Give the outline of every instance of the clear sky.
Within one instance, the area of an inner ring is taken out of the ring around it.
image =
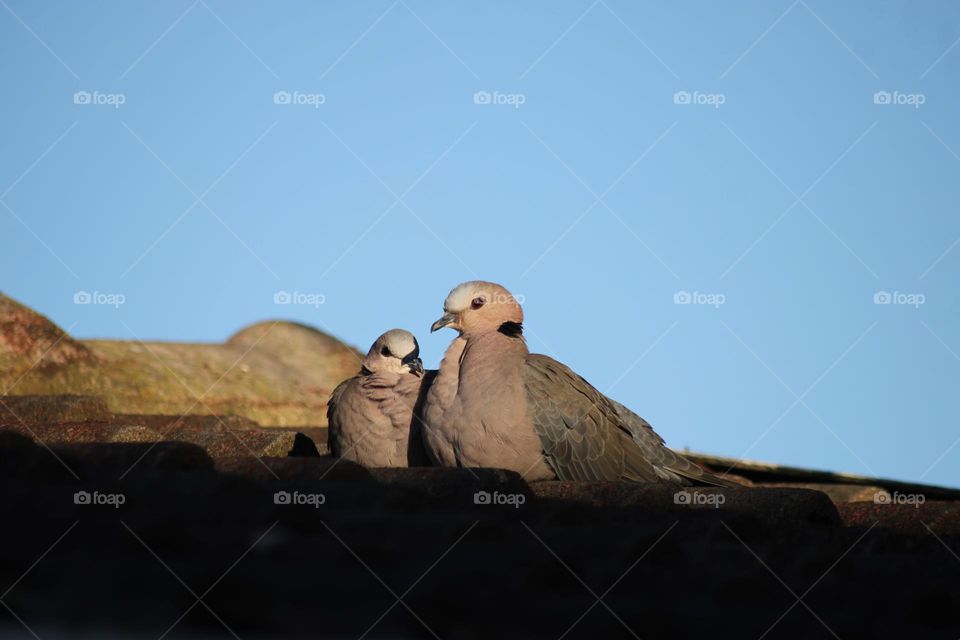
[[[254,320],[287,318],[318,326],[363,349],[386,328],[405,327],[417,333],[427,366],[436,366],[453,333],[428,334],[449,289],[465,279],[496,280],[524,298],[529,346],[559,359],[651,421],[672,447],[797,465],[960,486],[960,246],[960,4],[949,2],[590,2],[229,2],[222,0],[75,2],[0,0],[0,288],[80,337],[219,342]],[[97,293],[90,304],[74,304],[77,292]],[[277,292],[289,292],[292,304],[274,304]]]

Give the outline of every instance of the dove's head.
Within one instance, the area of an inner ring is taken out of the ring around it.
[[[444,315],[431,326],[431,332],[447,326],[455,329],[461,334],[476,334],[499,330],[512,335],[520,333],[524,312],[515,297],[503,286],[493,283],[481,281],[470,281],[459,285],[450,292],[444,303]]]
[[[418,376],[423,375],[423,367],[419,355],[419,347],[414,335],[403,329],[393,329],[381,335],[373,344],[363,361],[363,368],[372,373],[388,372],[397,373],[412,373]]]

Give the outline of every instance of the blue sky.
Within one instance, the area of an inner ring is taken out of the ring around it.
[[[0,264],[3,291],[46,314],[76,336],[218,342],[252,321],[282,317],[316,325],[362,348],[391,326],[415,331],[427,364],[435,367],[452,333],[428,334],[447,292],[460,281],[479,278],[500,282],[524,298],[530,348],[553,355],[644,416],[675,448],[960,486],[960,325],[958,317],[960,155],[960,6],[947,2],[579,2],[191,2],[42,2],[2,0],[0,4],[0,118]],[[123,305],[73,303],[81,291],[123,295]],[[297,293],[298,304],[274,304],[277,292]]]

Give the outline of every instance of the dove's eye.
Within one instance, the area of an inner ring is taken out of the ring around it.
[[[481,308],[485,303],[484,297],[477,297],[472,300],[471,304],[471,308],[475,310]]]
[[[389,356],[390,355],[390,351],[388,347],[384,346],[380,351],[381,355],[385,356]]]

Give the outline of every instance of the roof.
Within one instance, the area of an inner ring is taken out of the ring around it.
[[[163,375],[156,358],[193,382],[207,375],[203,362],[220,362],[221,348],[243,348],[267,340],[266,325],[256,325],[231,347],[79,341],[27,373],[29,395],[0,395],[0,589],[0,632],[5,637],[161,637],[326,637],[609,637],[960,637],[960,492],[953,489],[687,453],[712,471],[729,470],[754,486],[734,489],[600,482],[525,482],[516,473],[493,469],[368,469],[327,457],[321,395],[290,384],[280,410],[237,379],[215,407],[183,411],[183,396],[165,396],[171,379],[158,380],[143,403],[109,369],[126,351],[124,375],[150,361],[150,376]],[[293,342],[268,343],[257,359],[248,361],[251,379],[267,379],[271,368],[322,367],[309,349],[321,349],[336,361],[350,349],[298,328]],[[25,374],[9,364],[35,348],[23,341],[54,331],[22,330],[0,323],[18,341],[7,341],[5,376]],[[267,428],[256,417],[263,416],[286,416]]]

